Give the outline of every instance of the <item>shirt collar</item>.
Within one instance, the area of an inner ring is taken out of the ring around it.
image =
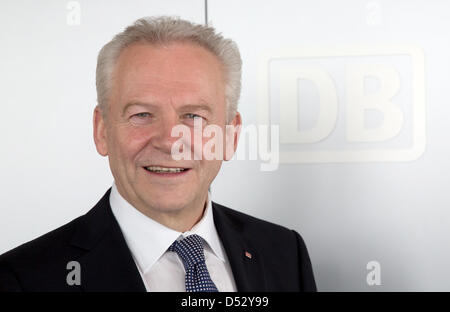
[[[109,199],[112,211],[119,225],[130,250],[141,271],[145,274],[167,250],[174,241],[192,234],[196,234],[202,237],[206,241],[207,245],[218,258],[225,262],[224,251],[214,224],[210,191],[208,193],[205,211],[200,221],[194,225],[192,229],[183,233],[176,231],[165,226],[148,217],[135,208],[123,198],[117,189],[115,183],[113,183]]]

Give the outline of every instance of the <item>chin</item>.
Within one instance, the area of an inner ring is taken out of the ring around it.
[[[152,207],[157,210],[161,212],[175,212],[181,210],[192,202],[190,198],[185,196],[181,196],[177,193],[171,194],[165,194],[165,196],[161,196],[161,192],[160,194],[152,196],[152,194],[147,194],[146,202],[147,202],[149,207]]]

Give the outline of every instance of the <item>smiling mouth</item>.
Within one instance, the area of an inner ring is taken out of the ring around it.
[[[188,168],[170,167],[152,166],[148,166],[143,168],[147,170],[148,171],[154,173],[178,173],[182,172],[187,171],[190,169]]]

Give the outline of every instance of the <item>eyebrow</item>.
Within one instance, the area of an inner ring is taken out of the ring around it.
[[[209,113],[212,113],[212,110],[210,106],[203,104],[188,104],[180,107],[180,110],[183,111],[197,111],[201,110],[205,111]]]
[[[212,110],[210,106],[205,104],[185,104],[187,105],[183,105],[178,109],[183,112],[194,111],[198,111],[200,110],[205,111],[212,114]],[[124,107],[122,111],[122,117],[128,109],[133,106],[154,107],[157,105],[150,103],[136,101],[132,101],[132,102],[127,103]]]

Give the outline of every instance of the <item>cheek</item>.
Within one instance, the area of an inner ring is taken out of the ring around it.
[[[133,159],[139,151],[143,149],[146,144],[146,135],[142,129],[131,129],[123,128],[113,132],[113,136],[109,140],[115,155],[120,159]]]
[[[202,138],[202,142],[203,158],[207,160],[223,160],[224,154],[227,148],[227,135],[225,125],[218,123],[214,129],[209,132],[204,132],[204,136]]]
[[[221,166],[222,161],[218,160],[203,160],[202,159],[201,164],[202,169],[200,174],[203,180],[209,183],[215,178],[219,171]]]

